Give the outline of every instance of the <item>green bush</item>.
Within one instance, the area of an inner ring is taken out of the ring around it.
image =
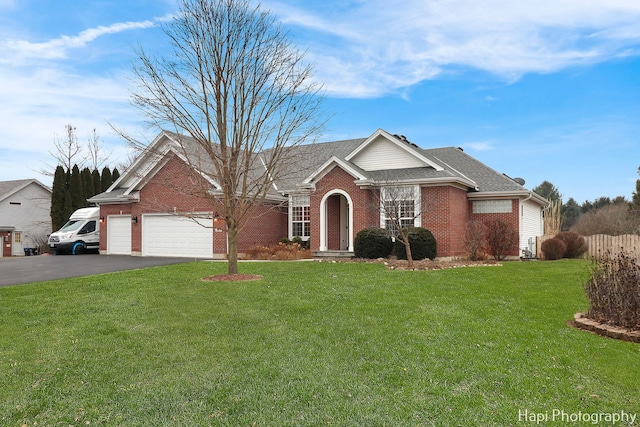
[[[550,239],[544,241],[541,246],[541,250],[543,254],[545,260],[557,260],[563,258],[566,250],[566,246],[563,241],[554,237]]]
[[[590,278],[585,284],[585,291],[590,303],[590,308],[586,316],[601,323],[609,323],[627,329],[640,329],[640,260],[635,256],[623,252],[616,255],[606,254],[599,261],[595,262]]]
[[[358,232],[355,238],[354,245],[354,251],[355,257],[372,259],[381,258],[385,258],[389,256],[393,247],[393,242],[387,231],[381,228],[372,227],[370,228],[366,228]]]
[[[297,244],[304,249],[309,249],[309,240],[304,240],[299,236],[294,236],[290,243]]]
[[[578,258],[582,256],[588,249],[588,245],[585,239],[580,235],[574,232],[566,231],[568,232],[562,232],[557,234],[554,238],[558,239],[563,241],[566,247],[563,257],[566,258]]]
[[[421,227],[409,227],[402,230],[402,234],[406,236],[408,232],[411,255],[413,260],[420,260],[428,258],[433,260],[436,256],[437,252],[437,248],[436,239],[430,231]],[[400,237],[396,237],[395,246],[395,252],[398,259],[407,259],[406,248]]]

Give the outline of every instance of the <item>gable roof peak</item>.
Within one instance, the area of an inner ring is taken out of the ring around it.
[[[442,166],[426,156],[424,151],[418,146],[408,140],[404,135],[392,134],[382,129],[378,129],[349,154],[345,158],[346,161],[356,164],[365,170],[390,169],[394,169],[412,167],[430,167],[438,171],[443,171]],[[383,166],[380,162],[384,162]]]

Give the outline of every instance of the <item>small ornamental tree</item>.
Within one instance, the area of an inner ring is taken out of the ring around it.
[[[388,232],[382,228],[374,227],[366,228],[356,234],[354,244],[354,255],[358,258],[365,258],[370,259],[385,258],[389,256],[393,248],[393,242]]]
[[[421,227],[408,227],[402,230],[403,235],[407,236],[409,242],[411,255],[413,260],[420,260],[428,258],[433,260],[436,256],[437,252],[437,248],[436,239],[430,231]],[[396,238],[395,245],[396,256],[400,259],[407,259],[407,252],[405,248],[405,243]]]
[[[505,221],[496,218],[487,220],[484,222],[485,228],[485,239],[487,251],[495,260],[499,261],[505,259],[510,253],[517,252],[517,247],[519,240],[518,230],[506,223]]]

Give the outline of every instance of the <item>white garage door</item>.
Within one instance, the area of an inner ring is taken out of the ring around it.
[[[131,218],[128,214],[124,216],[107,216],[107,254],[114,254],[131,255]]]
[[[176,215],[157,215],[149,214],[142,216],[142,256],[161,256],[207,258],[213,258],[213,219],[192,219]]]

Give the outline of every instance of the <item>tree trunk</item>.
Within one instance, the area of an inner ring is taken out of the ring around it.
[[[408,236],[403,241],[403,242],[405,246],[405,250],[408,262],[408,266],[410,269],[414,269],[414,264],[411,251],[410,244]]]
[[[238,234],[237,225],[233,225],[227,229],[228,238],[228,274],[238,274]]]

